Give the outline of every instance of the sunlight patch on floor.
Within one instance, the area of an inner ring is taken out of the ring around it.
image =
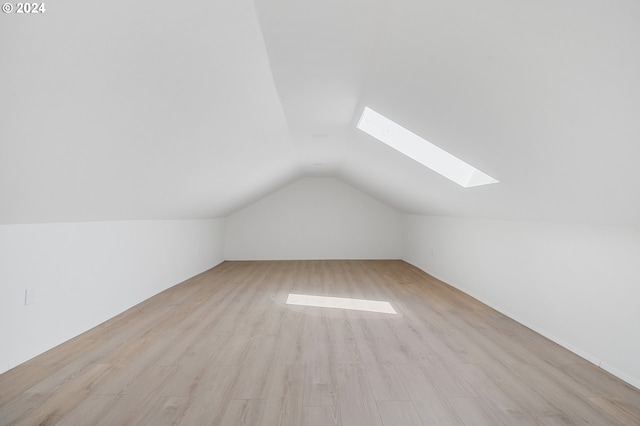
[[[372,312],[394,314],[398,314],[388,302],[349,298],[293,294],[289,294],[286,304],[293,305],[342,309],[354,310]]]

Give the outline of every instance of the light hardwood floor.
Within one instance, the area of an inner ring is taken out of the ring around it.
[[[74,339],[0,376],[0,424],[121,425],[126,424],[243,425],[386,425],[640,425],[640,391],[484,305],[402,261],[283,261],[275,262],[226,262],[154,297]],[[347,297],[391,302],[398,315],[285,305],[289,293]]]

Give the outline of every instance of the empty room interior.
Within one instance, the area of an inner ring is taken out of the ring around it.
[[[219,0],[186,2],[68,2],[4,3],[0,25],[0,425],[409,425],[640,425],[640,4],[637,0],[537,2],[402,0]]]

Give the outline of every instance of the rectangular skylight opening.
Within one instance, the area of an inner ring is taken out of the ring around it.
[[[397,314],[389,302],[359,299],[335,297],[294,294],[289,294],[285,304],[294,305],[328,308],[354,310],[380,313]]]
[[[366,106],[356,127],[396,150],[465,188],[489,184],[498,183],[495,179],[403,127],[391,120],[367,107]]]

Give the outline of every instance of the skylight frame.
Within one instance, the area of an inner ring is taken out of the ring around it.
[[[357,124],[357,128],[405,155],[452,181],[465,188],[498,183],[499,181],[435,145],[366,106]]]

